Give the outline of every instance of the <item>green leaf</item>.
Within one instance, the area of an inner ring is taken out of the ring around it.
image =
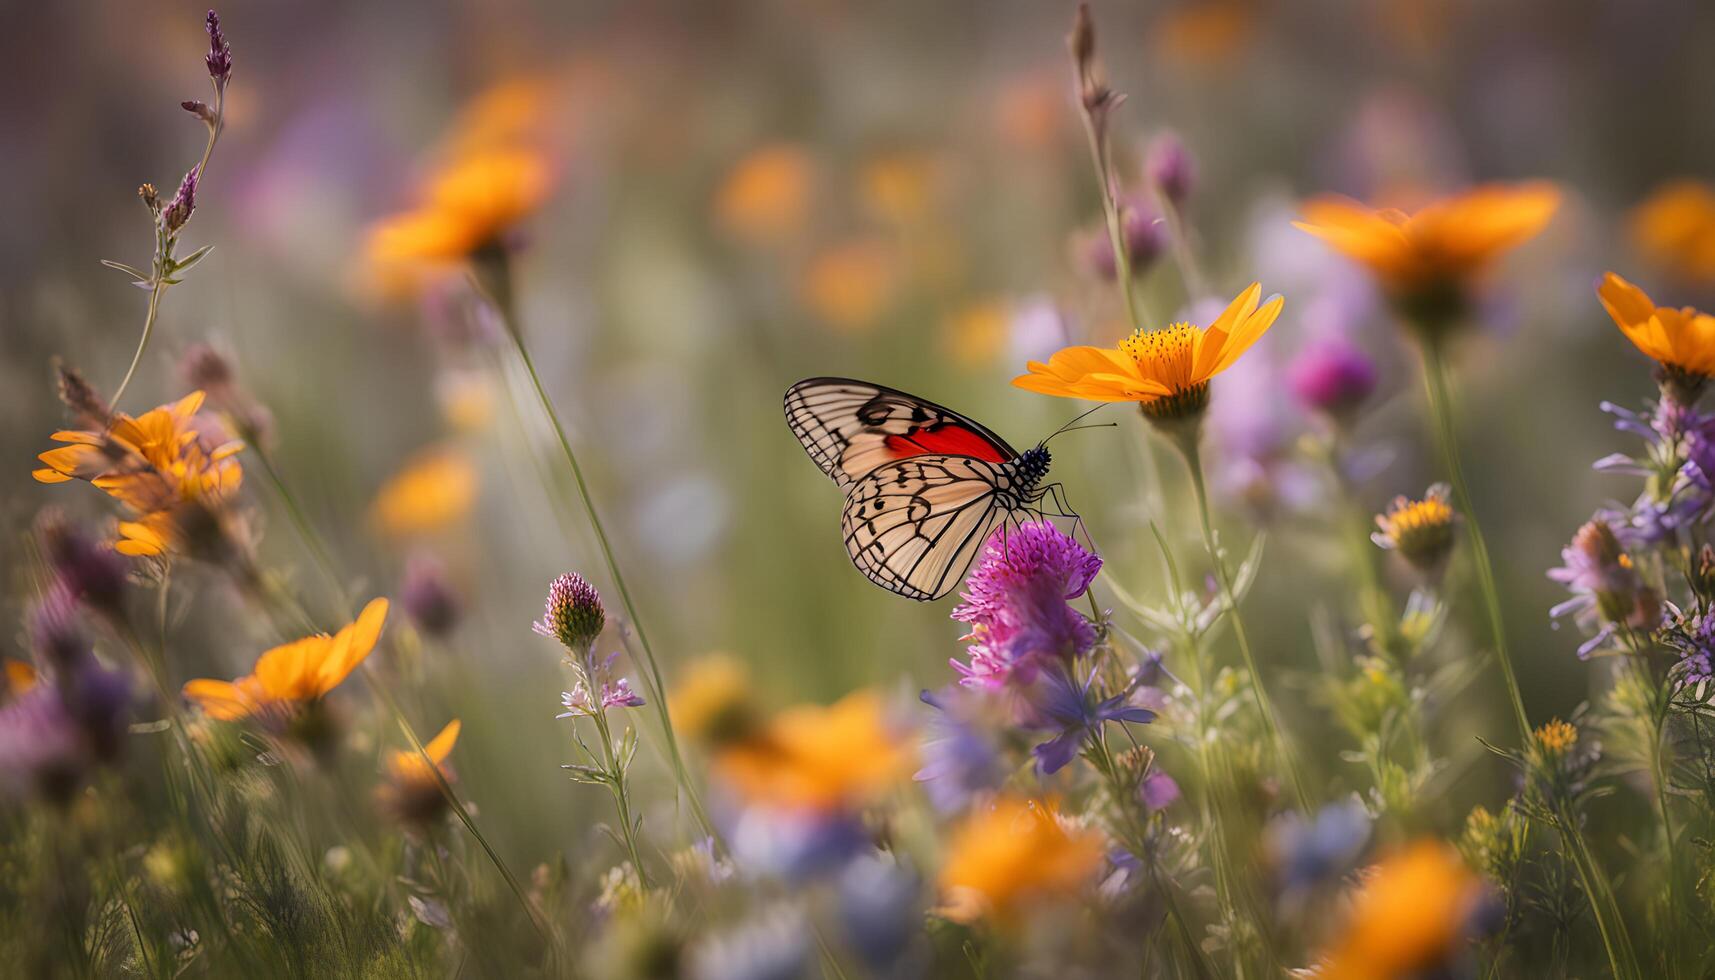
[[[173,260],[172,267],[175,271],[180,272],[187,270],[202,260],[212,249],[212,244],[201,247],[182,260]]]
[[[140,283],[147,283],[149,279],[148,275],[137,269],[124,263],[111,260],[101,259],[101,264],[109,268],[117,270],[127,274]]]

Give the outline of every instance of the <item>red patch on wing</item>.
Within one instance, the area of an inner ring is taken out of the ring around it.
[[[910,433],[887,435],[884,446],[896,459],[929,453],[970,456],[996,463],[1004,463],[1008,458],[1000,448],[980,433],[955,423],[939,423]]]

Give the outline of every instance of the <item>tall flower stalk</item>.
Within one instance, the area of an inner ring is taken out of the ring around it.
[[[212,104],[189,100],[180,105],[203,122],[207,130],[206,146],[198,163],[186,173],[173,198],[163,203],[152,185],[144,184],[138,193],[154,219],[155,243],[150,269],[147,273],[121,263],[105,260],[102,264],[129,274],[138,285],[148,287],[149,295],[144,323],[134,355],[111,401],[117,409],[148,347],[159,315],[160,303],[168,287],[181,281],[177,278],[206,256],[210,246],[205,246],[180,259],[175,254],[179,236],[195,209],[196,197],[217,142],[224,129],[224,96],[233,71],[231,51],[215,11],[208,11],[205,27],[211,44],[205,59],[213,91]]]
[[[478,286],[492,302],[525,369],[543,411],[551,425],[574,480],[586,516],[597,538],[606,568],[617,589],[629,628],[635,632],[647,672],[643,678],[654,704],[675,777],[704,832],[713,836],[715,830],[688,773],[667,707],[663,676],[577,457],[533,361],[517,315],[511,273],[511,260],[504,247],[497,244],[474,257],[474,277]]]
[[[1197,430],[1177,430],[1173,443],[1185,461],[1196,501],[1204,546],[1220,587],[1225,611],[1233,627],[1235,640],[1250,678],[1253,697],[1272,749],[1280,758],[1289,778],[1298,807],[1307,812],[1311,809],[1310,798],[1294,751],[1283,734],[1276,709],[1262,682],[1260,673],[1239,606],[1232,577],[1217,541],[1213,526]]]
[[[620,835],[640,882],[647,887],[652,880],[638,844],[640,818],[634,817],[627,775],[636,746],[634,731],[627,727],[621,740],[616,744],[607,714],[610,709],[640,707],[646,701],[631,691],[628,680],[612,673],[613,656],[598,661],[593,649],[606,624],[606,614],[598,592],[578,575],[569,573],[556,578],[550,586],[543,619],[533,626],[535,633],[557,640],[567,652],[564,662],[575,675],[574,687],[562,695],[562,705],[566,710],[557,717],[573,721],[573,738],[590,764],[566,765],[577,780],[608,786],[621,824]],[[579,718],[589,718],[596,730],[601,751],[599,755],[591,751],[575,725]]]
[[[1461,462],[1442,339],[1426,336],[1421,350],[1424,381],[1435,431],[1435,441],[1465,523],[1475,568],[1496,655],[1521,740],[1529,740],[1531,729],[1508,646],[1500,599],[1486,540],[1475,512]]]

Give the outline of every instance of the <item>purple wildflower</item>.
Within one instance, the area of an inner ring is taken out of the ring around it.
[[[561,703],[566,710],[555,717],[558,719],[590,715],[594,713],[593,703],[588,688],[581,681],[574,685],[571,691],[562,692]]]
[[[533,624],[534,632],[557,640],[569,650],[585,656],[605,626],[606,618],[600,596],[596,589],[576,573],[566,573],[552,581],[546,600],[543,619]]]
[[[210,76],[218,86],[223,86],[229,81],[232,68],[231,48],[222,30],[218,14],[211,8],[206,15],[205,28],[210,41],[210,48],[204,59]]]
[[[196,206],[196,194],[199,176],[199,167],[193,167],[183,178],[174,196],[161,213],[161,220],[165,229],[168,234],[175,234],[188,222]]]
[[[926,736],[921,747],[922,766],[914,775],[915,780],[922,783],[933,805],[944,813],[963,812],[977,795],[999,788],[1008,774],[997,735],[999,727],[987,699],[956,685],[941,693],[923,692],[920,699],[935,710],[926,727]]]
[[[439,560],[425,553],[417,553],[408,559],[399,588],[401,605],[418,627],[431,636],[445,636],[456,626],[460,617],[460,603],[449,582],[445,568]]]
[[[15,796],[38,793],[50,801],[63,803],[70,798],[82,781],[88,762],[81,735],[75,720],[55,691],[47,685],[39,685],[0,708],[0,793]]]
[[[891,858],[878,853],[855,859],[840,874],[835,886],[839,901],[839,922],[850,947],[877,976],[908,974],[915,971],[895,969],[910,951],[923,913],[920,896],[922,882],[918,876]]]
[[[1145,777],[1139,787],[1139,796],[1145,807],[1152,811],[1164,809],[1179,799],[1182,794],[1177,782],[1165,772],[1155,770]]]
[[[952,612],[953,619],[971,624],[969,664],[952,661],[967,686],[997,688],[1012,680],[1029,683],[1041,666],[1057,660],[1068,662],[1088,651],[1096,641],[1095,627],[1066,601],[1083,595],[1100,569],[1102,561],[1048,521],[1035,521],[996,530],[987,544],[981,559],[968,578],[962,604]]]
[[[75,597],[103,614],[116,615],[122,612],[128,572],[126,561],[109,546],[99,543],[72,525],[57,511],[48,511],[38,524],[46,553],[57,577]]]
[[[1673,674],[1681,684],[1694,685],[1715,680],[1715,614],[1707,612],[1682,619],[1666,631],[1666,645],[1678,652],[1681,659],[1673,669]]]
[[[1171,132],[1163,132],[1150,141],[1145,154],[1145,170],[1150,184],[1157,188],[1165,200],[1175,207],[1181,207],[1193,191],[1196,181],[1195,160],[1177,135]]]
[[[601,704],[603,708],[624,707],[638,707],[646,704],[645,700],[639,695],[632,691],[626,678],[622,677],[612,682],[606,683],[602,686]]]
[[[1374,361],[1363,350],[1344,338],[1330,337],[1309,344],[1300,351],[1287,370],[1293,393],[1306,408],[1323,413],[1337,420],[1346,418],[1370,396],[1377,382],[1377,371]]]
[[[1024,695],[1030,716],[1023,725],[1028,729],[1054,733],[1050,740],[1035,747],[1032,751],[1042,775],[1051,775],[1074,759],[1087,738],[1108,722],[1150,723],[1156,715],[1153,711],[1130,703],[1130,690],[1098,701],[1093,689],[1094,674],[1081,685],[1062,670],[1043,671],[1039,681]]]
[[[71,588],[62,580],[56,580],[35,606],[30,617],[30,631],[32,643],[43,660],[57,668],[67,667],[90,655],[91,649],[90,641],[81,626],[79,607]]]
[[[1158,215],[1146,201],[1136,196],[1126,196],[1116,202],[1121,211],[1121,232],[1133,276],[1141,276],[1154,263],[1166,246],[1165,237]],[[1102,279],[1113,280],[1117,275],[1117,265],[1111,235],[1105,226],[1089,235],[1085,257],[1091,271]]]
[[[1363,806],[1354,799],[1325,806],[1310,819],[1295,813],[1284,815],[1271,824],[1266,833],[1266,848],[1286,891],[1297,891],[1336,880],[1350,870],[1369,840],[1371,829],[1371,818]]]
[[[1586,657],[1613,636],[1617,627],[1649,631],[1658,626],[1661,610],[1659,598],[1643,582],[1612,528],[1601,519],[1586,523],[1562,552],[1563,566],[1549,571],[1548,577],[1566,586],[1575,596],[1551,609],[1550,616],[1556,619],[1570,615],[1598,628],[1594,636],[1578,649],[1579,657]]]

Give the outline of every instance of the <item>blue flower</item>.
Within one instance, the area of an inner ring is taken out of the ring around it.
[[[1065,670],[1044,671],[1038,682],[1024,696],[1034,716],[1025,723],[1028,729],[1056,733],[1050,740],[1035,747],[1032,751],[1041,774],[1050,775],[1067,765],[1079,752],[1086,737],[1093,737],[1105,722],[1149,723],[1156,717],[1153,711],[1130,703],[1131,687],[1107,699],[1097,700],[1092,691],[1094,672],[1080,685]]]

